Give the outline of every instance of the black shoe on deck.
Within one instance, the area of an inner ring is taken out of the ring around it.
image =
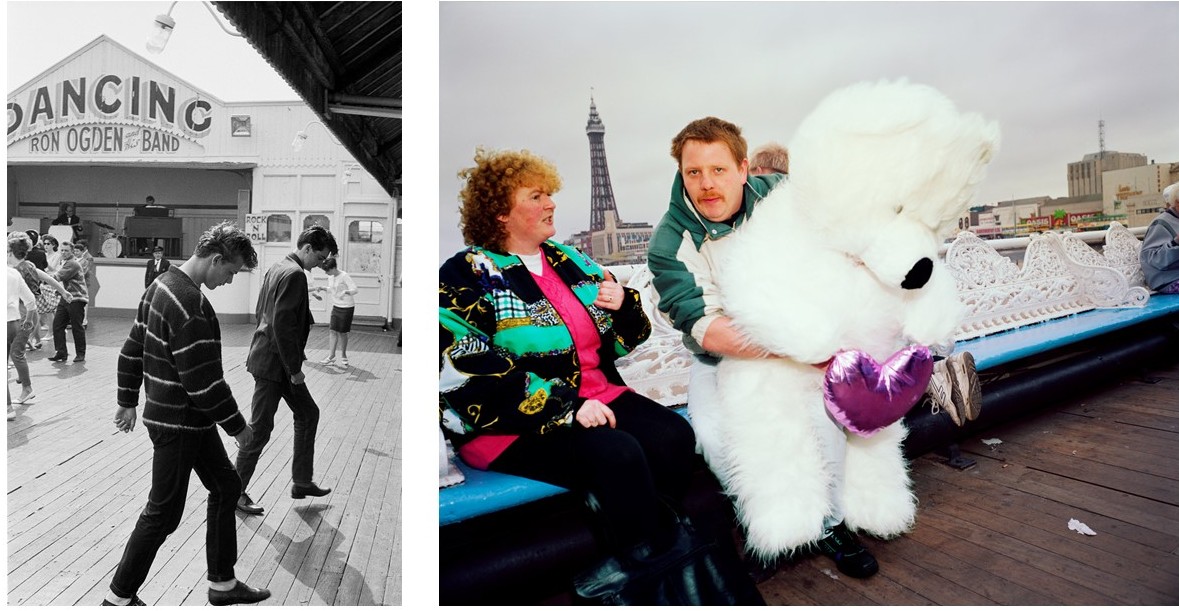
[[[866,578],[875,574],[878,570],[878,564],[874,557],[857,541],[855,537],[842,522],[833,528],[831,533],[817,543],[818,550],[824,555],[834,560],[840,572],[855,578]]]

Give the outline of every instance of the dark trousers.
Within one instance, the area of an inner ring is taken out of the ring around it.
[[[8,354],[17,372],[17,382],[23,386],[31,386],[31,380],[25,355],[25,346],[30,332],[23,329],[21,320],[14,321],[8,321],[7,332]]]
[[[181,431],[150,426],[148,432],[154,447],[151,488],[147,505],[137,521],[111,583],[111,591],[121,597],[130,597],[136,594],[145,581],[158,550],[169,534],[175,531],[183,516],[190,474],[194,470],[209,493],[207,512],[206,550],[208,577],[209,581],[226,581],[234,578],[234,565],[237,559],[235,509],[242,486],[215,428],[202,431]]]
[[[599,503],[601,516],[620,548],[625,549],[652,538],[667,521],[661,517],[661,496],[677,505],[685,497],[696,462],[694,433],[686,420],[669,409],[636,393],[627,391],[608,404],[615,414],[617,426],[612,429],[608,425],[586,428],[575,422],[571,427],[554,430],[546,434],[521,436],[489,465],[490,470],[517,475],[593,494]]]
[[[266,380],[255,376],[255,390],[252,400],[250,425],[253,430],[253,437],[249,444],[240,448],[236,461],[236,468],[242,482],[242,490],[246,490],[254,472],[260,456],[274,429],[274,419],[280,399],[284,400],[292,412],[294,429],[292,471],[292,479],[295,483],[306,484],[312,483],[315,439],[319,417],[319,409],[307,388],[306,384],[294,385],[288,379],[281,381]]]
[[[71,325],[76,354],[85,356],[86,350],[86,338],[83,324],[86,302],[74,300],[69,303],[59,302],[53,320],[52,329],[56,356],[65,356],[69,354],[65,344],[65,329],[67,324]]]

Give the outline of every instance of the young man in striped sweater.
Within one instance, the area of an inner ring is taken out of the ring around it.
[[[119,356],[116,425],[123,432],[133,431],[141,384],[146,395],[142,419],[153,445],[152,484],[147,504],[130,537],[103,605],[145,605],[137,596],[159,548],[181,522],[190,475],[194,470],[209,492],[206,543],[210,604],[221,605],[258,602],[269,597],[268,590],[252,588],[234,578],[234,567],[237,558],[235,504],[243,486],[215,428],[219,426],[242,446],[249,442],[253,433],[240,411],[223,374],[219,324],[213,309],[200,287],[212,290],[231,282],[239,270],[257,267],[257,254],[245,233],[228,222],[212,227],[201,236],[192,257],[179,267],[172,267],[147,288],[141,300],[134,324]]]

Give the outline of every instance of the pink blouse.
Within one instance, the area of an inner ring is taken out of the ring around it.
[[[569,330],[579,359],[581,372],[581,383],[578,394],[583,399],[595,399],[604,403],[610,403],[629,388],[610,383],[599,367],[600,361],[598,351],[601,346],[601,338],[594,323],[587,310],[573,292],[561,279],[545,258],[540,257],[544,268],[544,275],[532,275],[544,295],[550,302]],[[517,439],[519,435],[484,434],[477,437],[461,447],[458,452],[465,462],[476,468],[485,470],[509,445]]]

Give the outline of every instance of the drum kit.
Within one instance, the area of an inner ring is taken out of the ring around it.
[[[96,221],[94,224],[106,230],[108,230],[103,232],[103,239],[101,250],[103,256],[109,258],[117,258],[121,256],[123,251],[123,244],[124,236],[120,234],[116,233],[115,227]]]

